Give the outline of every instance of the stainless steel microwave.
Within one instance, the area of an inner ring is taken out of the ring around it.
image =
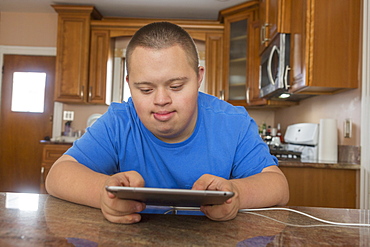
[[[284,93],[288,92],[289,84],[289,72],[290,68],[289,63],[290,37],[289,34],[278,34],[270,43],[261,56],[260,71],[259,85],[260,93],[261,98],[267,98],[277,97]]]

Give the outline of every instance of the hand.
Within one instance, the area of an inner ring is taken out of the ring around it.
[[[200,210],[209,218],[216,221],[224,221],[229,220],[235,218],[238,212],[240,203],[239,200],[239,192],[236,186],[232,182],[232,180],[227,180],[223,178],[207,174],[205,174],[198,179],[193,185],[192,189],[197,190],[210,190],[225,191],[229,191],[234,192],[234,196],[226,201],[226,202],[220,205],[207,205],[201,206]]]
[[[106,180],[105,185],[102,189],[100,198],[101,202],[101,209],[103,214],[106,219],[114,223],[130,224],[139,222],[141,219],[141,215],[137,213],[147,208],[145,204],[137,201],[129,200],[125,200],[117,198],[114,194],[106,191],[105,186],[118,186],[139,187],[143,187],[145,183],[141,175],[135,171],[130,171],[126,172],[118,173],[110,177]]]

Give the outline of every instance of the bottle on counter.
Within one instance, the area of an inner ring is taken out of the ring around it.
[[[267,130],[266,131],[266,135],[264,136],[264,140],[268,146],[269,145],[270,145],[272,139],[271,132],[271,126],[268,126]]]
[[[281,126],[279,122],[277,125],[277,129],[276,136],[280,138],[280,142],[283,143],[284,141],[281,131]]]
[[[266,130],[267,132],[266,124],[267,123],[263,122],[262,127],[262,137],[266,136]]]
[[[68,121],[65,123],[65,127],[64,136],[72,136],[72,131],[73,133],[72,129],[72,125],[71,127],[72,121]]]

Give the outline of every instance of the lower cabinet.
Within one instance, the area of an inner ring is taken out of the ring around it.
[[[45,180],[48,173],[51,167],[57,159],[63,155],[72,145],[73,144],[45,144],[43,148],[43,152],[41,168],[40,185],[40,193],[47,193],[46,189],[45,188]]]
[[[290,198],[288,206],[304,206],[321,207],[344,208],[359,208],[358,193],[359,170],[351,169],[318,168],[307,167],[280,167],[289,182]]]

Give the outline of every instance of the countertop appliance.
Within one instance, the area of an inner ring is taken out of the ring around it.
[[[274,38],[266,49],[261,55],[259,87],[260,91],[260,97],[267,98],[278,97],[283,93],[288,92],[289,82],[289,71],[290,69],[289,64],[290,38],[289,34],[285,34],[281,33]]]
[[[284,138],[286,143],[285,148],[287,151],[301,152],[301,162],[317,162],[318,158],[319,129],[319,124],[311,123],[299,123],[288,126]]]

